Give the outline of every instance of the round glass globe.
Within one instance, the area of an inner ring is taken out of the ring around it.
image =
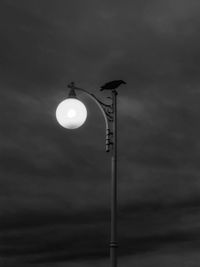
[[[84,104],[79,100],[75,98],[70,98],[63,100],[58,106],[56,110],[56,117],[59,124],[63,127],[69,129],[74,129],[78,128],[83,125],[87,117],[87,110]]]

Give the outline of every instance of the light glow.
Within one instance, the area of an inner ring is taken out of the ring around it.
[[[76,115],[76,111],[74,109],[70,109],[67,114],[68,117],[71,118],[75,117]]]
[[[79,100],[75,98],[70,98],[63,100],[58,106],[56,110],[56,117],[59,124],[63,127],[69,129],[74,129],[78,128],[83,125],[87,117],[87,110],[84,104]]]

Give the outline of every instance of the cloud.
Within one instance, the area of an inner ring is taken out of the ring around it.
[[[86,123],[79,131],[71,132],[59,127],[55,119],[55,110],[58,103],[67,96],[66,84],[74,80],[78,86],[88,89],[102,99],[106,99],[107,93],[101,94],[98,90],[99,86],[109,80],[121,78],[127,81],[127,86],[119,89],[118,107],[119,131],[119,173],[120,237],[121,242],[120,257],[124,265],[160,266],[177,264],[183,266],[183,258],[187,266],[198,263],[196,252],[199,248],[198,240],[199,234],[198,216],[199,206],[199,125],[199,43],[198,30],[199,20],[198,1],[127,1],[111,2],[103,1],[56,1],[9,1],[1,1],[0,15],[1,47],[0,81],[1,93],[0,173],[1,233],[4,243],[1,248],[2,265],[23,266],[24,262],[39,266],[70,266],[80,266],[80,259],[85,266],[105,264],[105,259],[108,255],[108,219],[110,171],[110,155],[104,153],[105,145],[103,119],[97,107],[83,95],[79,96],[88,106],[88,118]],[[194,262],[190,262],[194,254]]]
[[[66,261],[75,260],[84,260],[89,261],[93,259],[100,259],[108,257],[108,231],[109,227],[108,222],[108,211],[94,209],[87,212],[73,213],[66,215],[59,212],[52,213],[52,211],[39,213],[31,212],[18,215],[18,219],[14,216],[10,217],[1,229],[0,234],[4,241],[4,246],[0,249],[4,256],[16,259],[24,258],[27,263],[49,263]],[[189,253],[199,248],[198,238],[199,234],[199,211],[198,202],[191,203],[187,206],[179,204],[168,206],[145,205],[121,207],[119,215],[119,240],[120,244],[119,251],[120,260],[124,260],[127,256],[134,255],[135,260],[139,258],[141,254],[146,256],[146,252],[153,258],[161,254],[175,253],[177,251]]]

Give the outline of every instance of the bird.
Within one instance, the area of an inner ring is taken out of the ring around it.
[[[121,84],[125,84],[127,83],[122,80],[113,80],[115,81],[111,81],[106,83],[102,86],[101,87],[100,91],[107,90],[113,90],[120,86]]]

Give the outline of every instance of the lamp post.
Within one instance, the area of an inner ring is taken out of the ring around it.
[[[58,106],[56,112],[56,117],[60,125],[66,128],[71,129],[75,129],[81,126],[85,121],[87,116],[87,112],[86,108],[82,102],[78,99],[76,95],[76,91],[82,92],[87,94],[97,104],[101,111],[105,119],[106,131],[105,137],[106,151],[111,153],[111,196],[110,203],[111,219],[110,224],[111,222],[110,243],[110,259],[111,267],[117,267],[117,92],[115,88],[108,91],[111,92],[111,96],[107,98],[109,98],[111,102],[109,105],[99,100],[96,96],[84,89],[76,87],[74,83],[70,83],[68,86],[70,90],[68,98],[61,102]]]

